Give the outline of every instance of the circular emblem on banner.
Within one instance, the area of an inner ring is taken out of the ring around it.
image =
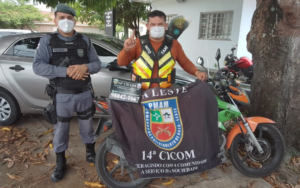
[[[175,29],[174,32],[175,35],[178,35],[179,34],[179,30],[177,29]]]
[[[113,79],[113,83],[116,84],[118,83],[118,79]]]
[[[183,138],[183,128],[181,118],[177,101],[177,98],[173,97],[175,98],[171,98],[160,100],[142,102],[142,104],[145,108],[144,107],[145,127],[145,132],[149,139],[158,147],[165,150],[173,150],[179,146]],[[150,106],[150,111],[149,109]]]

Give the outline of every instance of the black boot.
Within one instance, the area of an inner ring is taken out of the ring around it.
[[[63,177],[64,172],[66,168],[66,164],[65,151],[58,153],[56,153],[56,166],[53,172],[51,178],[53,183],[54,182],[59,182]]]
[[[86,161],[90,163],[95,163],[95,151],[94,146],[95,148],[95,141],[94,143],[90,143],[86,144]]]

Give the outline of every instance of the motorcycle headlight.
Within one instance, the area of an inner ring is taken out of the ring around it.
[[[228,61],[224,61],[223,63],[225,67],[227,63],[227,62]]]

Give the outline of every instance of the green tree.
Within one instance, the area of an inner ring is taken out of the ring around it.
[[[45,17],[45,16],[41,14],[39,10],[32,5],[27,5],[27,4],[29,0],[19,0],[15,1],[9,0],[5,0],[4,2],[0,1],[0,27],[3,28],[18,28],[25,29],[23,28],[27,27],[30,29],[35,27],[34,25],[34,21],[43,21]]]
[[[129,0],[118,0],[115,7],[116,11],[116,22],[124,27],[125,36],[127,39],[128,35],[128,28],[137,30],[136,31],[136,37],[139,37],[139,26],[140,20],[146,20],[147,18],[147,13],[148,13],[150,9],[150,5],[149,4],[139,3],[133,3],[135,2],[130,3]]]
[[[54,8],[57,4],[62,3],[74,4],[75,3],[80,3],[80,5],[95,11],[99,13],[102,11],[103,12],[112,8],[115,7],[117,0],[34,0],[34,2],[44,3],[45,4],[49,6]]]
[[[142,20],[146,20],[147,18],[147,14],[149,9],[149,5],[147,4],[141,3],[129,2],[129,0],[116,0],[112,6],[115,9],[116,13],[116,25],[124,27],[125,36],[123,37],[128,37],[128,28],[137,30],[136,35],[139,36],[139,21]],[[105,28],[105,14],[104,14],[107,9],[103,9],[95,8],[94,6],[90,7],[79,1],[74,2],[76,3],[69,3],[75,10],[77,12],[78,20],[82,22],[85,22],[89,24],[100,24],[100,28]],[[119,29],[117,26],[116,30]],[[117,33],[121,31],[116,31]]]
[[[133,29],[139,31],[139,20],[146,20],[149,8],[149,4],[139,3],[133,3],[135,2],[130,3],[129,0],[58,0],[34,0],[37,2],[44,3],[51,7],[55,7],[59,3],[67,3],[74,8],[78,16],[78,20],[82,22],[86,22],[89,24],[100,24],[100,28],[105,28],[105,16],[104,14],[107,10],[115,8],[116,12],[116,25],[124,27],[125,36],[123,37],[128,37],[128,28]],[[140,32],[135,32],[138,37]]]
[[[254,72],[251,88],[251,101],[254,101],[251,105],[252,115],[264,116],[273,119],[284,137],[287,145],[296,147],[300,151],[300,127],[300,118],[299,114],[300,108],[300,58],[300,30],[299,26],[300,14],[300,8],[297,1],[283,0],[257,0],[257,5],[252,20],[252,27],[247,37],[248,45],[248,50],[253,54]]]

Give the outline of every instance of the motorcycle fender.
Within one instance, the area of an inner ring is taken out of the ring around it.
[[[248,123],[252,131],[254,132],[258,124],[263,123],[269,123],[273,124],[276,123],[272,120],[267,118],[261,117],[252,117],[248,118],[245,118],[245,119]],[[242,133],[238,124],[236,124],[231,130],[228,135],[227,138],[226,145],[226,149],[229,149],[233,140],[238,134]],[[246,133],[247,132],[245,127],[244,126],[244,125],[241,121],[240,124],[242,128],[244,133]]]

